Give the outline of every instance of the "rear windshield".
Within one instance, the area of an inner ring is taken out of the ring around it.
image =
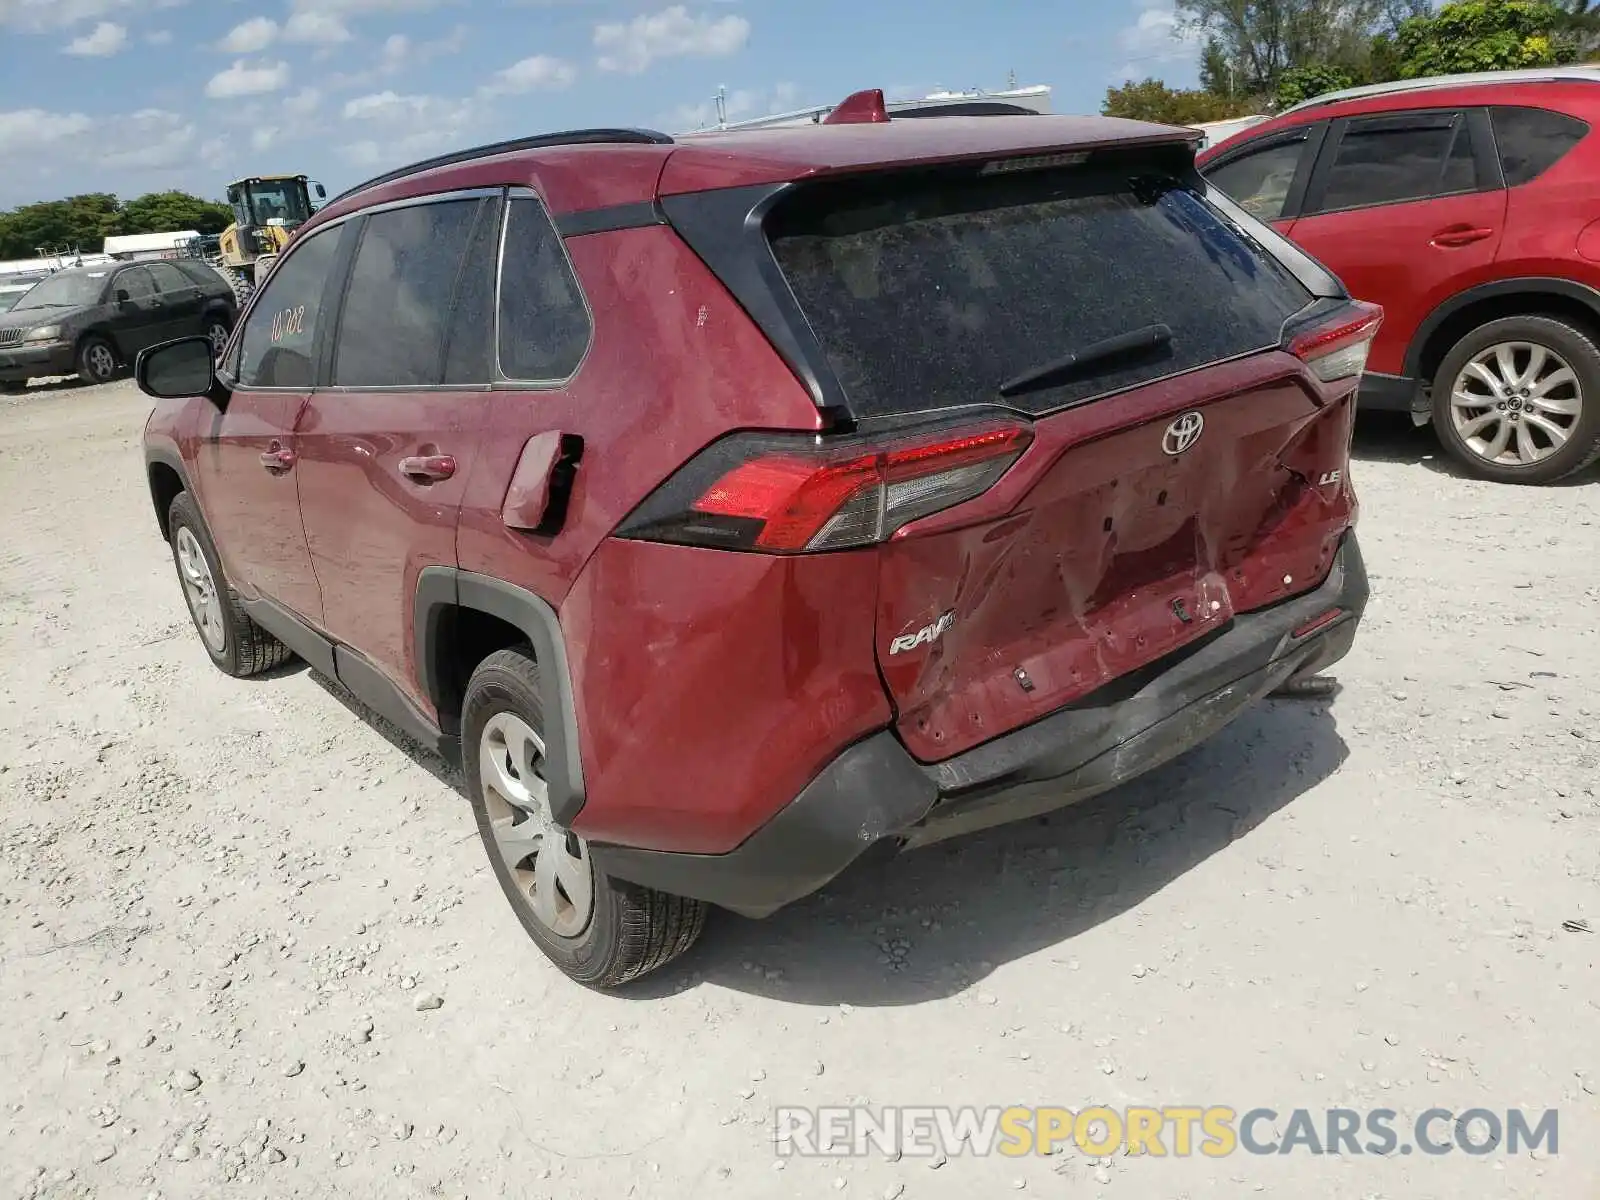
[[[1001,383],[1047,363],[1141,329],[1166,325],[1171,335],[1163,347],[1045,382],[1004,402],[1037,414],[1279,344],[1284,321],[1311,301],[1311,295],[1274,257],[1242,235],[1192,189],[1174,177],[1082,166],[1007,173],[871,177],[811,186],[774,212],[766,226],[776,259],[860,418],[998,402]]]

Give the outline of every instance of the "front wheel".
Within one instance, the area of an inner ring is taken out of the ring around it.
[[[545,719],[539,698],[538,669],[529,653],[508,649],[488,656],[473,673],[464,698],[462,721],[463,759],[473,813],[493,872],[524,929],[550,960],[574,981],[596,988],[617,987],[665,965],[692,947],[704,927],[707,905],[608,878],[593,862],[584,839],[555,822],[543,773]]]
[[[115,376],[118,365],[116,352],[108,341],[98,336],[89,336],[79,346],[76,359],[77,373],[84,382],[92,384],[102,384],[111,381]]]
[[[1520,315],[1488,322],[1463,338],[1442,361],[1433,384],[1433,422],[1445,451],[1477,478],[1513,484],[1545,485],[1582,470],[1600,457],[1600,351],[1594,335],[1562,318]]]
[[[235,677],[248,677],[286,662],[291,655],[289,650],[254,622],[244,610],[225,577],[212,540],[189,493],[183,492],[177,496],[170,507],[168,529],[175,566],[195,628],[210,658],[219,669]]]

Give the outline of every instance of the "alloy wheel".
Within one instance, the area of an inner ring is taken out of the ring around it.
[[[208,325],[207,334],[212,346],[214,356],[220,357],[226,346],[228,335],[228,329],[219,322],[213,322]]]
[[[115,372],[116,363],[110,348],[101,342],[90,347],[86,357],[92,373],[97,380],[109,379]]]
[[[588,927],[594,908],[594,876],[586,845],[579,837],[556,824],[549,807],[548,787],[541,775],[545,751],[544,742],[526,721],[508,710],[492,716],[481,734],[478,757],[481,786],[496,848],[518,892],[540,924],[558,937],[579,938]]]
[[[214,654],[222,654],[226,647],[226,635],[220,597],[208,562],[196,537],[187,526],[179,526],[175,538],[180,577],[191,614],[204,641]]]
[[[1478,353],[1459,372],[1451,390],[1450,413],[1453,427],[1463,444],[1480,459],[1500,466],[1524,467],[1536,464],[1561,450],[1569,441],[1582,415],[1584,399],[1581,385],[1573,368],[1556,351],[1535,342],[1501,342]]]

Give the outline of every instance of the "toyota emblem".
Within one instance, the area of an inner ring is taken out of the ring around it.
[[[1199,440],[1204,428],[1204,417],[1199,411],[1191,411],[1177,418],[1166,428],[1162,444],[1164,453],[1174,456],[1182,454],[1189,449]]]

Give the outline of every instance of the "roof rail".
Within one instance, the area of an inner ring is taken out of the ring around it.
[[[1455,87],[1521,83],[1600,82],[1600,65],[1574,65],[1565,67],[1530,68],[1467,73],[1402,80],[1356,87],[1325,93],[1291,106],[1278,115],[1284,115],[1347,100]]]
[[[572,145],[605,144],[666,145],[674,143],[673,137],[656,131],[643,129],[595,128],[529,136],[492,143],[419,161],[367,180],[340,193],[328,201],[328,206],[367,190],[430,170],[520,151]]]

